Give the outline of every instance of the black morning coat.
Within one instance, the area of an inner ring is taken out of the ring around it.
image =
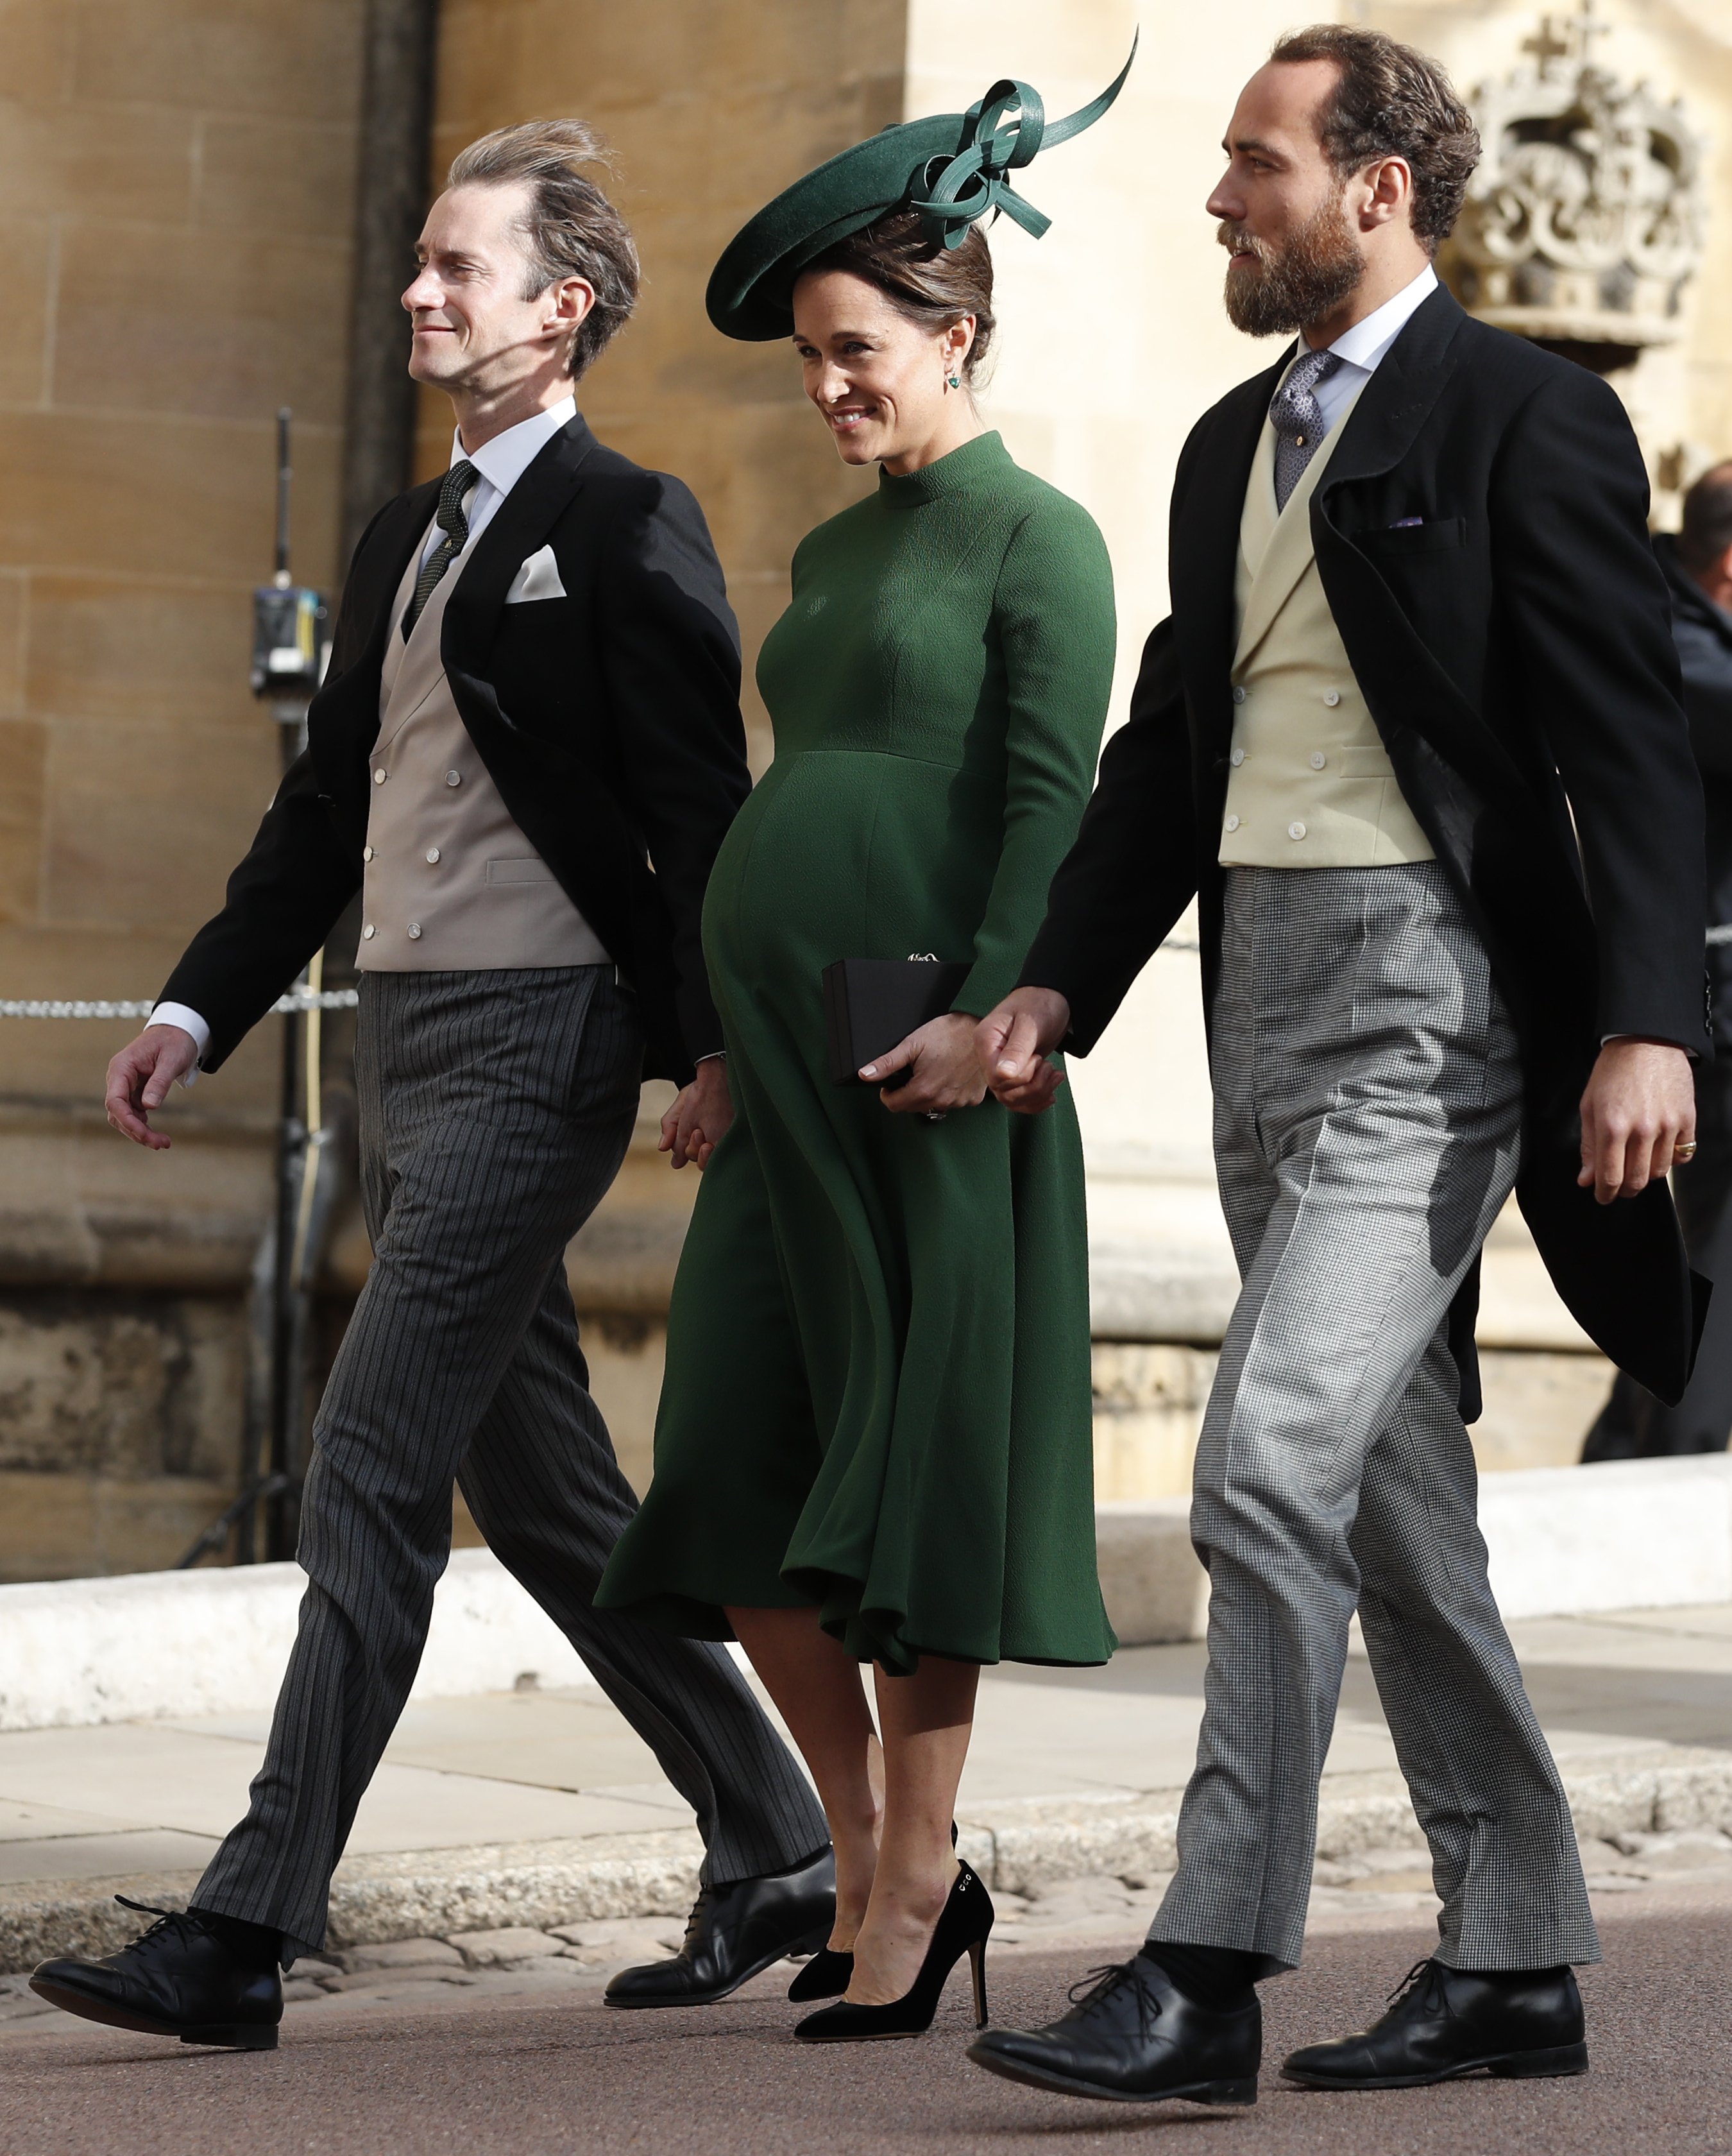
[[[1682,667],[1683,705],[1706,799],[1709,926],[1732,931],[1732,615],[1712,602],[1680,562],[1673,535],[1658,535],[1654,547],[1672,592],[1674,637]],[[1711,944],[1707,956],[1715,1045],[1718,1054],[1732,1049],[1732,941]]]
[[[637,998],[647,1040],[645,1075],[689,1081],[698,1057],[723,1046],[699,945],[701,901],[718,846],[751,785],[739,703],[739,635],[702,511],[686,486],[599,445],[580,415],[547,443],[498,507],[458,576],[444,613],[441,651],[459,716],[512,816],[605,945]],[[438,505],[437,479],[387,503],[358,542],[341,603],[330,670],[308,712],[309,748],[287,773],[247,855],[229,880],[225,907],[197,933],[161,993],[199,1012],[212,1029],[203,1069],[215,1070],[322,946],[361,881],[385,639],[400,632],[392,602]],[[507,590],[525,558],[551,546],[566,596],[505,605]]]
[[[1407,801],[1481,932],[1520,1038],[1526,1105],[1518,1199],[1560,1296],[1604,1352],[1666,1402],[1676,1402],[1687,1381],[1708,1291],[1689,1271],[1667,1186],[1603,1207],[1579,1187],[1579,1098],[1602,1037],[1652,1035],[1705,1055],[1704,803],[1682,710],[1667,590],[1647,538],[1647,476],[1629,423],[1613,390],[1579,366],[1471,319],[1441,287],[1406,325],[1348,417],[1309,509],[1317,564],[1335,619]],[[1127,723],[1107,745],[1096,789],[1021,978],[1063,992],[1074,1014],[1068,1048],[1085,1054],[1194,893],[1199,900],[1206,1009],[1218,974],[1223,874],[1217,861],[1232,727],[1235,564],[1243,499],[1256,444],[1289,351],[1273,368],[1233,390],[1193,429],[1176,468],[1171,526],[1171,616],[1150,636]],[[1478,1412],[1476,1266],[1451,1314],[1465,1414]]]

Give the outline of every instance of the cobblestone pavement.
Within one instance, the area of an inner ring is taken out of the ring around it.
[[[1725,2041],[1723,1970],[1732,1951],[1732,1857],[1676,1842],[1606,1856],[1623,1886],[1601,1892],[1607,1962],[1583,1974],[1593,2065],[1585,2079],[1535,2083],[1466,2082],[1428,2090],[1346,2097],[1297,2092],[1278,2082],[1279,2061],[1294,2045],[1363,2025],[1427,1941],[1394,1858],[1343,1886],[1328,1887],[1303,1970],[1264,1989],[1267,2037],[1262,2097],[1255,2111],[1221,2115],[1190,2106],[1109,2107],[1042,2096],[989,2079],[966,2064],[966,1987],[953,1983],[934,2031],[922,2041],[810,2053],[792,2041],[783,1967],[714,2010],[625,2015],[604,2008],[597,1994],[604,1966],[617,1954],[658,1941],[655,1926],[543,1945],[506,1938],[418,1943],[400,1962],[356,1949],[287,2010],[282,2048],[272,2055],[204,2052],[55,2016],[8,2024],[0,2051],[0,2150],[18,2156],[224,2156],[255,2148],[327,2156],[1047,2156],[1141,2144],[1199,2156],[1724,2156],[1732,2110],[1732,2048]],[[988,1960],[995,2020],[1012,2025],[1051,2018],[1075,1978],[1132,1945],[1151,1885],[1084,1880],[1010,1909]]]

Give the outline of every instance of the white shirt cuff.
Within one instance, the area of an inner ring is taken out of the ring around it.
[[[161,1002],[153,1009],[146,1022],[147,1025],[163,1024],[176,1026],[187,1034],[194,1041],[198,1060],[202,1060],[210,1042],[210,1028],[202,1016],[190,1008],[173,1002]],[[198,1075],[197,1061],[177,1082],[190,1090]]]

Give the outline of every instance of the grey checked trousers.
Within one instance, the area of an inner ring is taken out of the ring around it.
[[[636,1115],[643,1040],[631,1000],[607,966],[551,970],[364,975],[356,1055],[364,1204],[376,1257],[322,1399],[302,1507],[300,1559],[310,1578],[294,1647],[248,1815],[224,1841],[193,1897],[196,1906],[281,1930],[287,1955],[322,1946],[331,1874],[412,1685],[427,1636],[434,1587],[448,1558],[453,1479],[496,1554],[557,1624],[694,1810],[706,1845],[705,1878],[716,1884],[788,1868],[825,1846],[828,1831],[807,1784],[723,1649],[661,1635],[630,1616],[592,1608],[602,1568],[636,1505],[592,1399],[563,1264],[566,1245],[609,1188],[623,1158]]]
[[[1318,1801],[1355,1606],[1382,1706],[1430,1852],[1441,1902],[1439,1959],[1462,1969],[1534,1969],[1599,1958],[1568,1805],[1491,1593],[1476,1514],[1477,1477],[1446,1333],[1448,1308],[1516,1175],[1521,1104],[1516,1044],[1482,946],[1439,866],[1430,863],[1360,870],[1230,870],[1212,1050],[1219,1186],[1243,1281],[1199,1441],[1192,1537],[1210,1574],[1209,1661],[1198,1761],[1181,1811],[1178,1868],[1150,1938],[1237,1948],[1290,1968],[1300,1960]]]

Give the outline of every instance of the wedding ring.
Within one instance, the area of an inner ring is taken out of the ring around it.
[[[933,1123],[940,1122],[945,1120],[948,1111],[923,1111],[924,1119]]]
[[[1693,1140],[1674,1145],[1673,1158],[1675,1164],[1687,1164],[1694,1158],[1698,1149],[1697,1142]]]

